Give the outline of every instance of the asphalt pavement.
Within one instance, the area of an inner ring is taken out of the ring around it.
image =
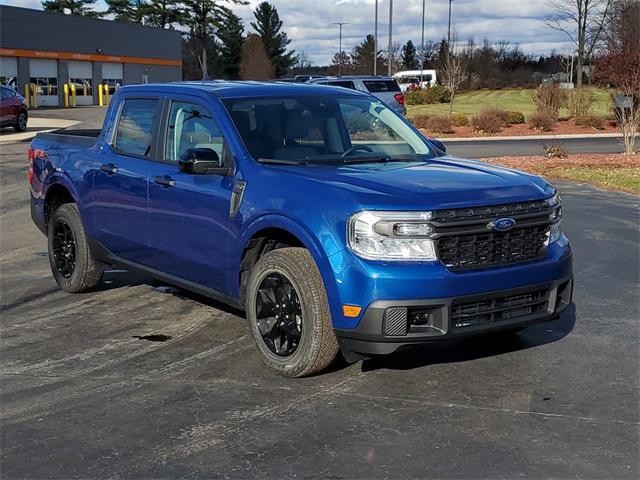
[[[2,478],[403,478],[639,478],[639,260],[639,197],[566,182],[557,184],[564,199],[564,229],[573,243],[575,267],[575,305],[554,322],[533,326],[512,338],[488,337],[436,345],[350,365],[338,362],[329,372],[307,379],[286,379],[266,369],[251,342],[243,314],[206,299],[123,272],[109,272],[96,292],[74,295],[61,292],[50,275],[45,239],[29,219],[26,143],[3,145],[0,154],[0,470]]]

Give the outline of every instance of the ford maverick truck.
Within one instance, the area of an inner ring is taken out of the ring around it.
[[[245,311],[252,337],[266,364],[288,376],[307,376],[328,367],[340,350],[349,361],[390,353],[412,345],[450,340],[476,334],[499,335],[553,319],[572,302],[572,252],[561,230],[562,205],[554,187],[541,178],[513,170],[448,156],[442,143],[427,139],[399,114],[371,94],[334,87],[299,84],[214,81],[122,87],[112,99],[101,131],[67,131],[37,134],[28,153],[32,220],[48,238],[49,259],[55,281],[68,293],[94,289],[106,268],[125,268],[222,301]]]

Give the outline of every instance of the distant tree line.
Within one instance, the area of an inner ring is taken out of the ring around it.
[[[247,5],[247,0],[105,0],[108,9],[101,11],[95,9],[97,0],[43,0],[42,5],[44,10],[98,18],[113,18],[114,20],[183,31],[183,79],[219,78],[264,80],[286,75],[301,57],[288,48],[290,41],[282,28],[283,24],[275,7],[266,1],[259,4],[253,12],[254,18],[250,25],[256,33],[246,33],[243,20],[232,11],[233,5]],[[303,61],[308,61],[306,55]]]

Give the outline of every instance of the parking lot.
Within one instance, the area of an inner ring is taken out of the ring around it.
[[[444,345],[436,345],[350,365],[339,363],[324,375],[296,380],[280,377],[266,369],[252,343],[243,314],[206,299],[122,272],[109,272],[97,292],[71,296],[59,290],[50,273],[44,238],[30,220],[26,178],[28,142],[3,145],[0,152],[1,428],[2,456],[0,466],[3,478],[201,478],[205,477],[262,478],[639,478],[639,272],[638,197],[570,183],[557,184],[564,200],[564,229],[574,247],[575,305],[556,321],[531,327],[513,337],[485,337]],[[79,128],[97,128],[97,109],[85,109],[86,120]]]

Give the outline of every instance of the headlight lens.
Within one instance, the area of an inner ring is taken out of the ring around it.
[[[348,223],[348,245],[352,251],[363,258],[379,260],[432,261],[436,260],[435,248],[432,240],[426,237],[432,232],[432,227],[428,222],[432,217],[431,212],[392,212],[362,211],[351,216]]]
[[[547,204],[553,209],[549,217],[552,222],[555,222],[551,226],[549,237],[549,244],[556,242],[561,238],[562,234],[561,226],[562,214],[561,198],[558,194],[548,200],[547,199]]]

